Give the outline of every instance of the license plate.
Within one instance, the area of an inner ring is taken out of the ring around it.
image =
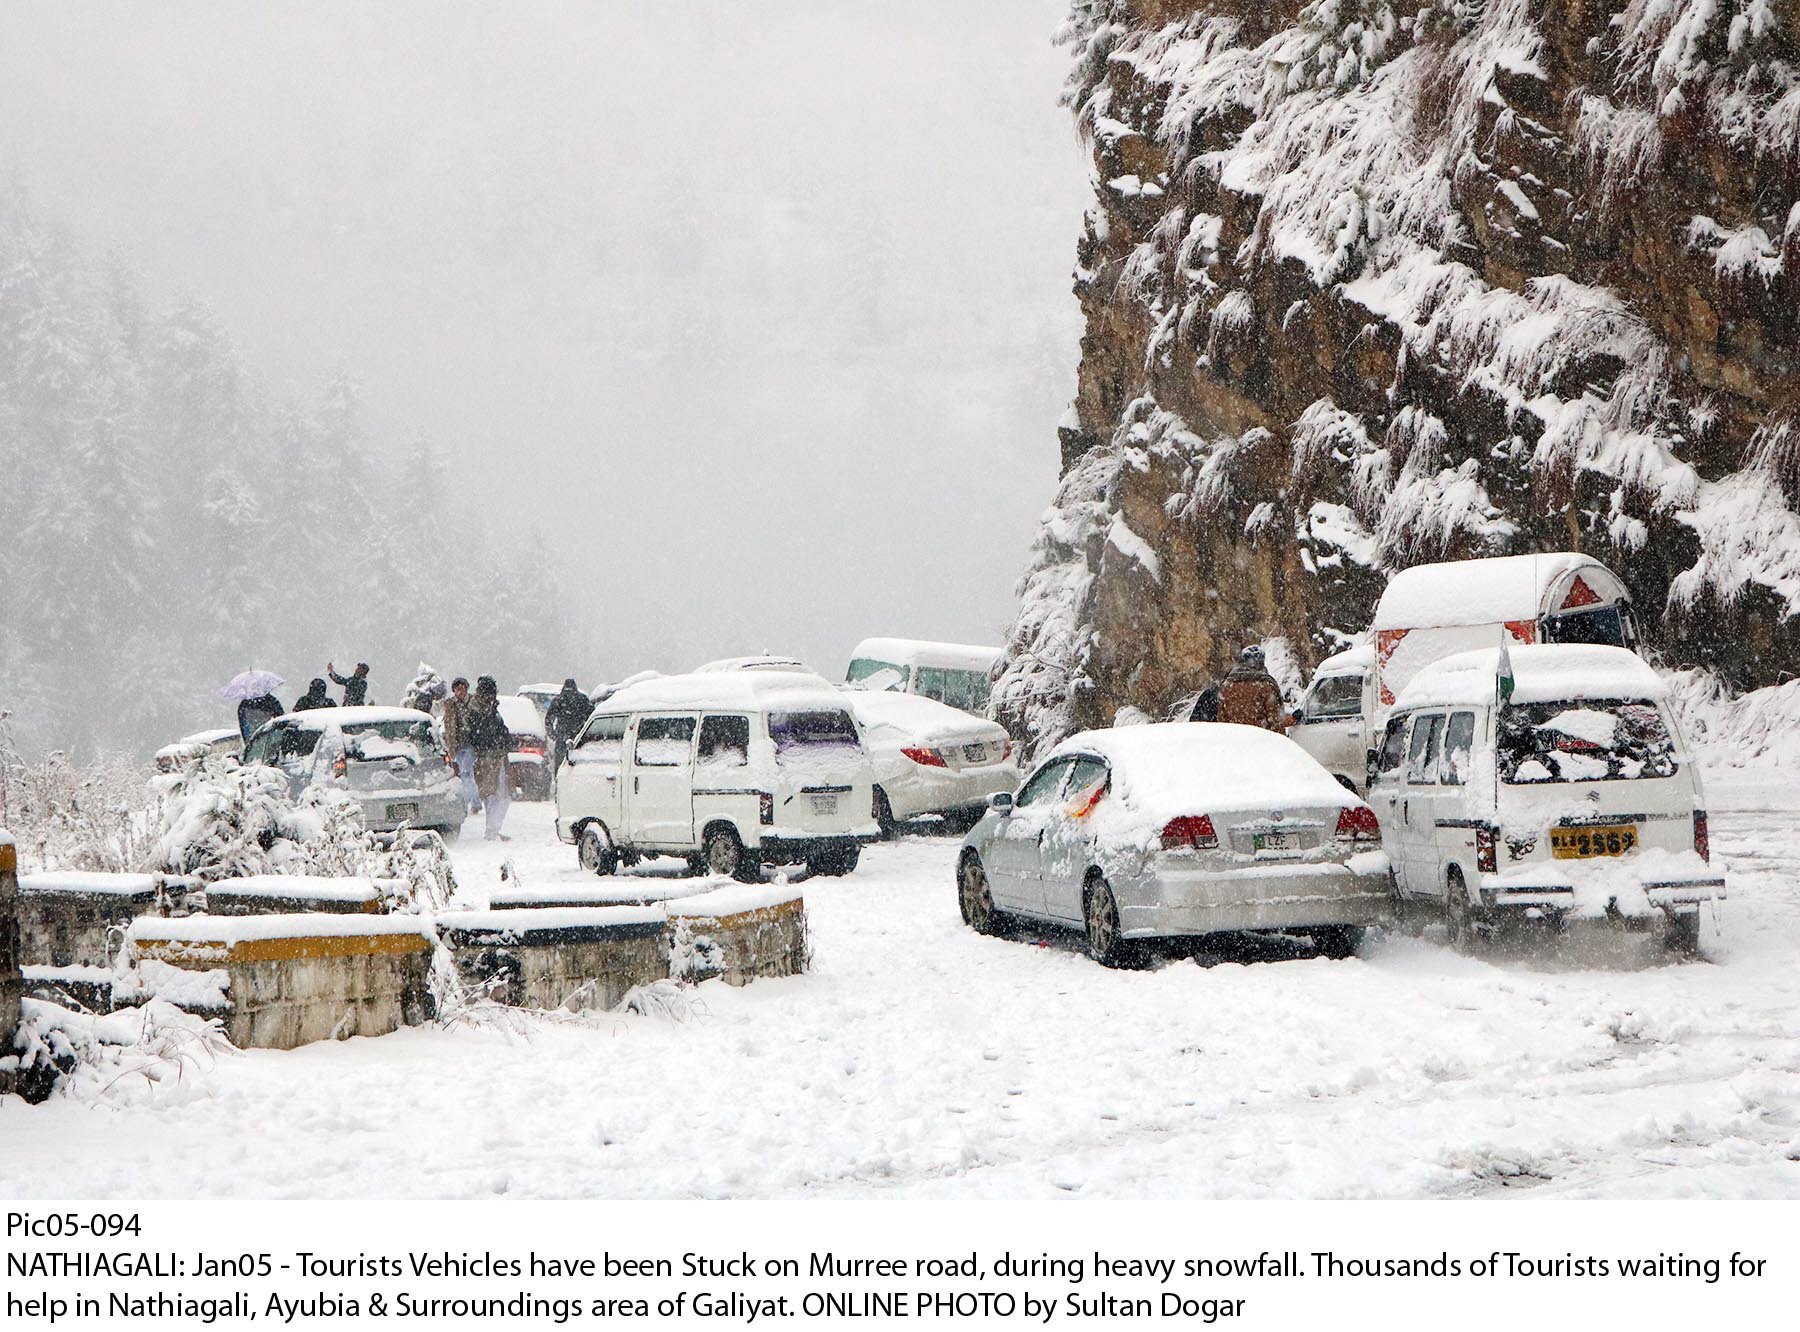
[[[1553,858],[1563,859],[1619,856],[1633,851],[1638,843],[1638,831],[1630,825],[1612,825],[1588,827],[1553,828],[1550,835]]]
[[[415,820],[418,816],[419,808],[417,803],[391,803],[386,806],[386,817],[390,820]]]
[[[987,754],[987,746],[983,744],[970,744],[962,747],[962,753],[965,761],[979,763],[985,761]]]
[[[1255,852],[1274,851],[1284,852],[1300,850],[1299,834],[1291,832],[1268,832],[1253,834],[1253,848]]]
[[[825,815],[837,813],[838,797],[834,793],[824,795],[812,795],[811,800],[812,809],[815,814]]]

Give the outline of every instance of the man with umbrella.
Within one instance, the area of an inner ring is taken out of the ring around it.
[[[220,697],[238,700],[237,720],[241,736],[246,744],[257,729],[268,721],[287,711],[272,691],[284,683],[283,678],[271,672],[251,669],[241,672],[219,690]]]

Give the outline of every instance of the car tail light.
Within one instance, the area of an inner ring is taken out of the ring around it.
[[[546,751],[546,746],[544,742],[533,738],[521,740],[517,746],[519,752],[543,755]]]
[[[1012,758],[1014,751],[1014,742],[1009,736],[1004,742],[1004,746],[1002,758],[1003,761],[1008,761]]]
[[[1161,844],[1164,849],[1194,848],[1199,849],[1210,849],[1218,847],[1218,839],[1210,815],[1176,817],[1167,823],[1161,832]]]
[[[1497,840],[1495,831],[1491,828],[1482,827],[1475,830],[1477,869],[1483,873],[1497,873]]]
[[[901,753],[915,763],[923,766],[938,767],[947,767],[946,759],[940,750],[933,748],[916,747],[918,748],[902,748]]]
[[[347,776],[347,756],[341,752],[334,758],[332,766],[333,775],[338,778],[343,778]]]
[[[1693,836],[1694,850],[1704,860],[1710,862],[1710,843],[1708,817],[1706,811],[1696,810],[1693,815]]]
[[[757,794],[759,799],[759,820],[762,825],[772,825],[774,821],[774,798],[771,793],[761,792]]]
[[[1381,834],[1378,820],[1373,810],[1366,805],[1354,807],[1345,807],[1340,810],[1335,832],[1336,838],[1356,841],[1379,841]]]

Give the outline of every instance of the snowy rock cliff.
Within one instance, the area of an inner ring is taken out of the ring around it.
[[[1800,0],[1075,0],[1063,36],[1075,58],[1066,98],[1093,153],[1096,197],[1078,248],[1075,287],[1086,317],[1077,399],[1061,431],[1064,477],[1034,550],[998,696],[1004,717],[1041,735],[1108,720],[1125,703],[1156,711],[1220,673],[1241,641],[1282,636],[1308,664],[1363,627],[1388,573],[1424,560],[1574,547],[1597,555],[1624,575],[1657,646],[1672,663],[1710,667],[1737,688],[1775,683],[1800,654]]]

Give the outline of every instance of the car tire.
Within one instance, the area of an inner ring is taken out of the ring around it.
[[[1453,865],[1448,873],[1445,912],[1450,944],[1455,951],[1466,956],[1473,955],[1479,951],[1480,943],[1473,907],[1469,899],[1461,869]]]
[[[884,790],[878,786],[874,788],[875,815],[882,840],[889,841],[896,840],[899,835],[899,825],[893,813],[890,801]]]
[[[728,876],[740,882],[755,883],[761,880],[761,866],[756,856],[745,848],[734,829],[726,826],[711,829],[707,833],[702,846],[702,863],[704,872]]]
[[[459,839],[461,831],[461,823],[438,826],[430,830],[435,832],[446,846],[450,845]]]
[[[1337,926],[1312,931],[1312,937],[1321,957],[1333,960],[1346,960],[1357,954],[1365,938],[1365,929],[1359,926]]]
[[[835,849],[807,859],[806,865],[809,873],[816,876],[839,877],[853,873],[860,861],[860,849],[858,845],[852,844],[846,848]]]
[[[1663,938],[1664,947],[1670,952],[1683,958],[1696,958],[1700,956],[1700,914],[1698,910],[1683,914],[1672,914],[1666,917]]]
[[[1116,900],[1104,878],[1095,875],[1083,896],[1083,910],[1087,951],[1090,957],[1101,965],[1114,968],[1129,966],[1135,959],[1137,950],[1122,937]]]
[[[596,823],[589,823],[581,830],[577,845],[578,860],[582,868],[602,877],[608,877],[618,871],[618,854],[602,827]]]
[[[958,903],[962,920],[979,934],[992,936],[1002,932],[1004,917],[994,904],[990,884],[978,855],[970,854],[963,858],[958,870]]]

